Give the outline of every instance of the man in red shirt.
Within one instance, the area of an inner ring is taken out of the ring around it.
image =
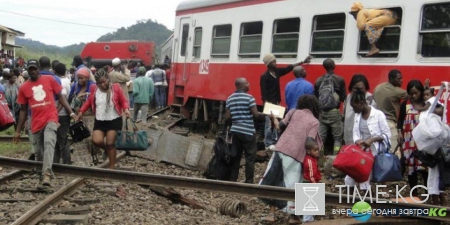
[[[77,117],[72,111],[67,101],[61,94],[62,88],[55,80],[52,76],[43,76],[39,73],[40,67],[37,60],[28,60],[27,69],[30,79],[20,86],[17,101],[21,106],[19,120],[14,137],[14,142],[18,144],[22,129],[26,120],[28,107],[31,109],[31,128],[32,136],[34,141],[33,145],[35,150],[37,161],[43,161],[42,175],[40,180],[44,186],[50,186],[50,182],[52,174],[52,164],[57,136],[56,132],[59,126],[58,121],[59,120],[57,108],[56,109],[54,94],[58,97],[60,103],[72,118],[76,119]]]

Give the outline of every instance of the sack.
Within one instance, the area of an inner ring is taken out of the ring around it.
[[[336,108],[339,104],[340,103],[339,98],[335,91],[334,86],[333,74],[325,74],[321,84],[319,88],[319,104],[321,105],[322,109],[323,110],[327,111]]]
[[[448,94],[448,83],[442,85],[437,94],[433,103],[425,116],[422,116],[420,121],[418,125],[413,129],[412,133],[413,137],[418,149],[432,155],[434,155],[438,149],[442,147],[447,141],[449,137],[449,128],[445,125],[446,117],[444,114],[444,121],[441,120],[441,117],[433,113],[435,109],[439,99],[440,99],[445,88]],[[446,110],[447,102],[445,102],[444,107],[444,113]]]
[[[128,117],[124,122],[122,129],[118,131],[118,136],[115,145],[118,151],[119,150],[130,150],[145,151],[149,147],[149,143],[146,131],[144,130],[138,130],[135,123],[133,122],[132,121],[133,127],[133,131],[127,131],[128,123]]]
[[[78,122],[74,124],[69,127],[69,133],[72,138],[73,142],[76,143],[83,141],[86,137],[87,138],[91,136],[91,133],[83,121],[78,121]]]
[[[6,102],[4,93],[0,93],[0,131],[6,130],[7,129],[16,123],[14,117],[9,108],[8,105],[7,100]]]
[[[371,173],[374,161],[374,158],[371,152],[366,152],[356,145],[344,145],[340,150],[336,158],[333,163],[333,166],[337,169],[353,178],[356,182],[360,183],[369,180],[370,173]]]
[[[401,164],[399,158],[395,154],[389,153],[390,146],[389,139],[384,133],[382,136],[384,140],[384,147],[381,147],[381,142],[379,147],[378,153],[375,157],[374,162],[372,173],[372,177],[371,182],[385,182],[398,181],[402,181],[403,179],[401,168]]]
[[[433,155],[427,153],[423,151],[414,151],[412,154],[413,157],[416,158],[421,161],[423,166],[430,167],[435,167],[438,163],[439,162],[438,158]]]
[[[259,185],[263,185],[279,187],[285,187],[283,169],[281,159],[278,153],[274,153],[274,155],[271,163],[269,162],[270,167],[268,171],[265,173],[263,177],[260,181]],[[279,209],[284,209],[287,205],[287,201],[283,200],[269,199],[263,198],[259,198],[262,202],[271,206],[275,206]],[[300,177],[303,174],[299,174]]]
[[[231,152],[231,145],[228,141],[228,132],[225,137],[221,136],[217,137],[213,147],[214,155],[208,164],[207,169],[202,175],[209,179],[223,180],[228,181],[230,180],[231,170],[231,161],[232,157]]]

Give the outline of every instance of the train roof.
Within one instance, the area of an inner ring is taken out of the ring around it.
[[[213,6],[230,3],[245,1],[246,0],[185,0],[179,4],[176,10],[177,11],[182,11],[192,9],[207,7]]]

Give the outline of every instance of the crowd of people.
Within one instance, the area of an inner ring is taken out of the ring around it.
[[[401,70],[392,69],[386,76],[388,81],[377,86],[372,95],[368,79],[362,74],[355,74],[347,87],[343,78],[334,73],[336,65],[332,59],[323,60],[324,73],[313,84],[306,80],[307,72],[300,64],[309,63],[309,57],[299,63],[280,68],[276,67],[276,57],[268,53],[263,60],[268,69],[260,78],[262,102],[281,105],[280,78],[292,71],[295,78],[286,85],[285,94],[287,113],[282,120],[272,115],[265,115],[257,110],[254,97],[248,94],[250,83],[244,78],[235,79],[236,91],[226,100],[227,120],[232,136],[231,152],[237,156],[232,164],[231,180],[236,182],[241,154],[245,154],[245,183],[253,183],[256,146],[255,121],[265,121],[265,140],[266,150],[274,150],[261,183],[265,184],[264,177],[276,170],[282,170],[284,187],[293,188],[298,182],[322,182],[318,166],[319,150],[323,151],[323,142],[329,138],[334,140],[333,151],[325,152],[326,155],[336,155],[343,145],[356,145],[375,156],[385,143],[390,142],[392,147],[388,151],[392,152],[400,146],[402,154],[397,155],[407,163],[407,178],[411,188],[418,184],[418,173],[424,179],[422,183],[427,186],[431,204],[446,205],[444,190],[437,166],[427,167],[421,163],[417,154],[418,150],[411,132],[418,124],[421,117],[433,113],[443,116],[442,106],[440,102],[434,111],[430,112],[434,91],[431,87],[428,79],[423,83],[418,80],[408,81],[407,90],[402,89],[403,80]],[[352,190],[357,184],[363,192],[371,187],[370,179],[359,184],[349,176],[345,176],[344,183]],[[288,202],[284,209],[291,216],[290,223],[301,223],[300,218],[294,215],[295,210],[294,202]],[[270,214],[262,218],[265,221],[274,222],[275,205],[270,207]],[[313,216],[303,216],[303,222],[313,221]],[[418,197],[417,188],[412,193]],[[340,109],[343,104],[343,115]],[[390,197],[388,192],[384,197]],[[330,131],[332,137],[328,137]]]
[[[71,151],[68,141],[68,136],[70,125],[87,117],[93,117],[92,143],[103,150],[110,161],[109,168],[114,168],[116,155],[115,143],[118,135],[118,130],[122,129],[124,117],[132,117],[135,122],[141,120],[145,127],[147,119],[147,114],[153,100],[156,99],[156,108],[166,107],[167,89],[169,78],[168,65],[157,65],[145,67],[138,62],[123,62],[118,58],[114,58],[109,65],[100,68],[88,67],[87,62],[79,56],[73,57],[72,68],[67,68],[66,65],[56,60],[51,61],[48,57],[44,56],[38,59],[31,59],[14,67],[5,66],[2,70],[2,75],[0,79],[0,92],[4,92],[6,101],[15,121],[14,127],[15,131],[14,139],[17,143],[24,130],[28,135],[32,144],[30,158],[43,162],[43,166],[40,172],[39,186],[50,186],[53,175],[52,170],[52,163],[71,164]],[[133,117],[130,112],[130,108],[134,108]]]

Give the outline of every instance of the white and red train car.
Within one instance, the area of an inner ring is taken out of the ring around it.
[[[366,75],[372,88],[388,79],[388,72],[395,68],[402,72],[404,89],[409,80],[414,79],[424,80],[429,77],[433,86],[439,86],[441,81],[450,80],[450,1],[424,0],[393,0],[361,1],[365,8],[386,8],[394,10],[399,16],[397,23],[386,28],[377,46],[382,50],[375,57],[366,57],[369,47],[365,34],[357,29],[355,19],[348,13],[354,0],[316,0],[312,1],[292,0],[188,0],[180,3],[176,11],[176,20],[172,44],[172,69],[169,93],[169,104],[174,108],[180,107],[180,112],[187,116],[193,112],[195,99],[213,103],[224,102],[235,89],[234,80],[239,77],[246,77],[250,83],[250,92],[256,99],[258,106],[262,104],[260,88],[260,77],[266,69],[262,61],[265,54],[272,53],[277,57],[278,66],[285,66],[302,60],[309,55],[314,56],[310,64],[304,66],[307,71],[307,79],[312,83],[325,72],[322,65],[323,59],[332,58],[336,61],[336,73],[344,77],[347,85],[354,74],[359,73]],[[281,78],[282,99],[284,104],[284,87],[294,76],[290,74]]]

